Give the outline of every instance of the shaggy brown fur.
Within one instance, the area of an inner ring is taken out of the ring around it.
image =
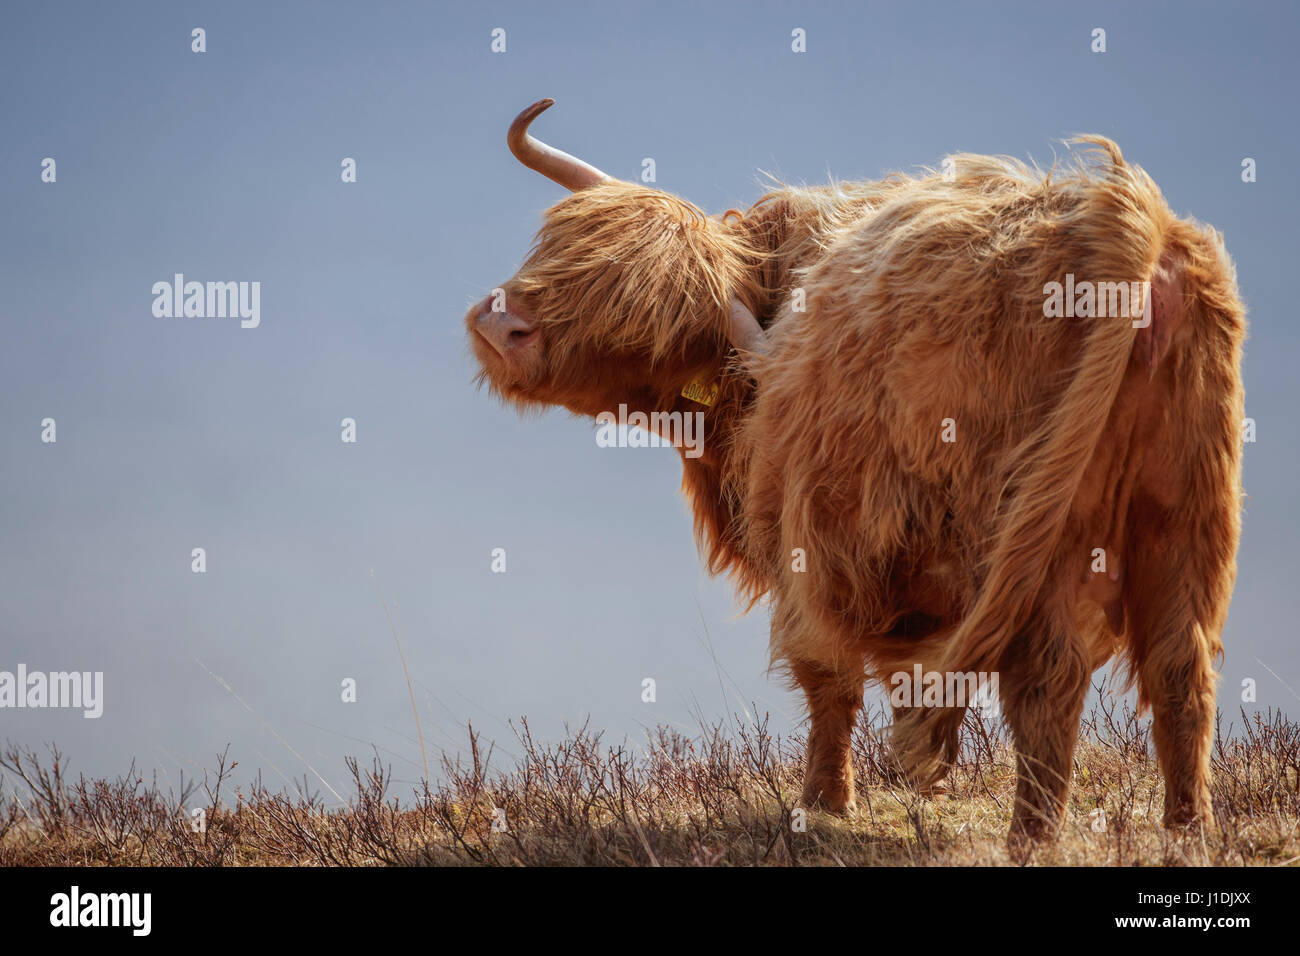
[[[710,572],[728,572],[750,603],[772,598],[772,657],[807,694],[812,722],[804,799],[838,812],[854,802],[848,738],[865,684],[899,671],[996,672],[1020,759],[1012,843],[1021,847],[1053,834],[1063,811],[1073,750],[1090,673],[1116,654],[1124,655],[1152,721],[1166,787],[1166,825],[1204,822],[1219,639],[1234,579],[1240,503],[1241,348],[1246,326],[1232,266],[1216,233],[1173,215],[1153,182],[1108,140],[1093,138],[1077,166],[1043,175],[1005,158],[954,156],[956,174],[771,192],[748,210],[713,219],[676,197],[616,180],[579,191],[551,209],[531,256],[504,288],[512,309],[535,318],[541,339],[524,360],[508,362],[474,338],[484,378],[497,393],[522,407],[558,404],[584,416],[615,409],[705,412],[704,455],[684,460],[684,486]],[[1137,330],[1128,318],[1046,318],[1044,286],[1069,274],[1094,283],[1150,281],[1155,299],[1151,327]],[[940,780],[951,762],[963,708],[898,710],[893,741],[905,769],[921,786]],[[727,307],[732,296],[745,303],[769,331],[770,352],[738,357],[726,347]],[[718,399],[708,409],[680,396],[684,384],[703,376],[720,383]],[[1089,572],[1096,548],[1105,548],[1110,574]],[[791,308],[794,286],[806,292],[806,312]]]

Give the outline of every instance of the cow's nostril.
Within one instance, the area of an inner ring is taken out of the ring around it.
[[[488,309],[477,314],[475,325],[476,330],[498,354],[505,358],[511,350],[525,347],[534,339],[537,332],[537,325],[534,320],[507,312],[493,311]]]

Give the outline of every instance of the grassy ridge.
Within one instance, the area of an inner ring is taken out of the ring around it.
[[[261,784],[232,792],[227,754],[201,782],[166,794],[132,768],[117,780],[66,780],[62,758],[8,745],[0,758],[0,865],[318,865],[948,865],[1003,864],[1015,782],[1014,759],[1004,728],[968,715],[960,761],[941,792],[918,795],[900,782],[882,733],[884,713],[865,712],[854,737],[859,809],[843,819],[798,809],[803,739],[772,737],[765,723],[712,726],[691,738],[662,727],[636,753],[582,727],[554,744],[535,741],[524,719],[515,730],[523,754],[512,768],[493,769],[490,750],[471,726],[465,756],[443,758],[441,781],[398,797],[391,792],[391,772],[376,759],[368,768],[348,760],[354,790],[345,809],[326,809],[317,794],[273,792]],[[1163,787],[1144,722],[1123,702],[1104,696],[1083,724],[1067,818],[1058,841],[1037,851],[1034,863],[1068,865],[1300,865],[1300,726],[1275,712],[1245,717],[1242,727],[1220,729],[1213,756],[1214,826],[1188,833],[1169,833],[1160,826]],[[194,831],[192,809],[204,810],[204,832]]]

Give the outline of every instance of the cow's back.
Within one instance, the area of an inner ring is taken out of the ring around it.
[[[1007,499],[1035,491],[1022,485],[1054,413],[1058,414],[1097,318],[1047,315],[1045,287],[1069,274],[1084,282],[1141,281],[1151,273],[1173,218],[1145,175],[1115,200],[1104,177],[1047,181],[1015,164],[989,157],[958,157],[956,179],[917,179],[835,236],[804,277],[807,312],[785,311],[774,324],[772,355],[759,366],[758,401],[741,439],[754,453],[746,502],[746,523],[753,560],[769,562],[778,595],[805,617],[816,616],[869,641],[928,620],[934,630],[953,627],[976,601]],[[1112,412],[1118,375],[1087,411],[1103,420]],[[1107,493],[1095,478],[1079,483],[1083,494]],[[1112,318],[1120,348],[1135,334]],[[1123,207],[1122,232],[1111,217],[1111,205]],[[1085,538],[1088,531],[1072,518],[1072,535]],[[1111,449],[1110,467],[1128,467]],[[790,558],[804,554],[804,571]]]

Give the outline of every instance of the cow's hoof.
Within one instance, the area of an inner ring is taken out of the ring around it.
[[[819,786],[805,786],[800,804],[806,808],[836,815],[845,815],[852,812],[857,807],[853,793],[844,788],[825,787]]]
[[[1206,826],[1212,818],[1208,799],[1203,800],[1180,802],[1166,808],[1163,818],[1163,825],[1166,829],[1176,831],[1185,830],[1198,832]]]
[[[1037,839],[1020,831],[1013,830],[1009,835],[1007,841],[1007,850],[1012,863],[1017,866],[1024,866],[1031,862],[1034,852],[1041,845]]]
[[[1025,824],[1014,819],[1007,840],[1007,849],[1012,862],[1017,865],[1023,866],[1031,862],[1036,851],[1053,842],[1058,828],[1042,820],[1033,820]]]

